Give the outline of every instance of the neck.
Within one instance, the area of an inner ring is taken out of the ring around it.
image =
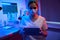
[[[31,16],[30,15],[30,19],[33,21],[34,21],[39,17],[37,16],[39,15],[35,14]]]

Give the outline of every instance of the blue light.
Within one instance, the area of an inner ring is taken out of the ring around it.
[[[2,5],[12,5],[9,3],[2,3]]]

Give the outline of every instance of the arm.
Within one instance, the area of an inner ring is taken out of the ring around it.
[[[46,38],[47,34],[47,31],[48,27],[45,19],[43,22],[43,24],[41,28],[41,32]]]

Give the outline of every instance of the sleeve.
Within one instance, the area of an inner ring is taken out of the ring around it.
[[[42,30],[47,30],[48,28],[46,21],[46,19],[44,18],[42,26]]]

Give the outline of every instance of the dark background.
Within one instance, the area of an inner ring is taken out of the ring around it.
[[[60,22],[60,0],[40,0],[41,6],[41,15],[45,17],[47,21],[49,21]]]

